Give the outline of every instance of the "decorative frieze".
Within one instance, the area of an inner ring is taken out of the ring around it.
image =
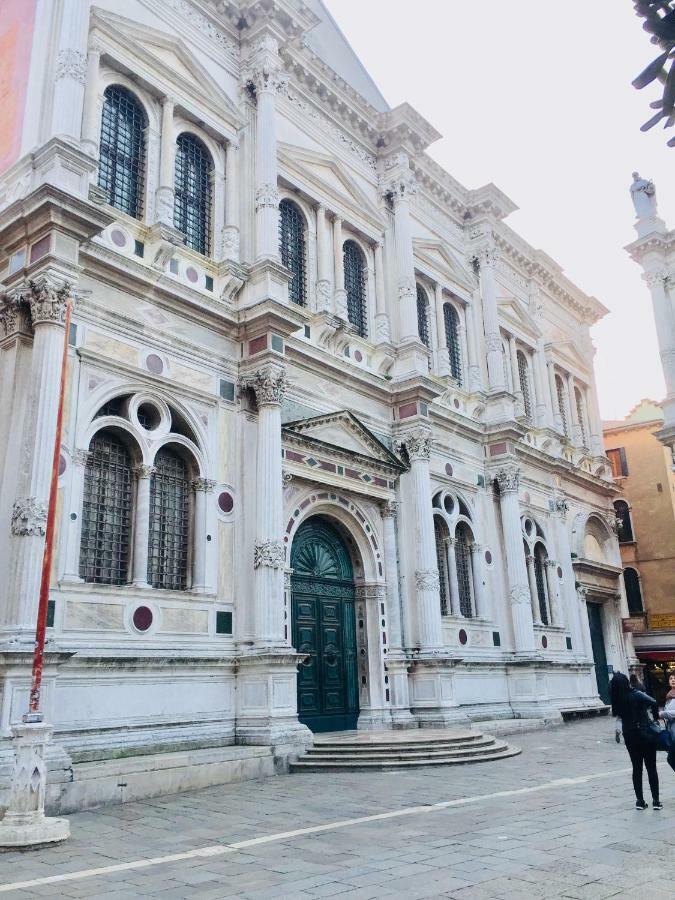
[[[437,591],[440,586],[439,574],[437,569],[427,569],[423,570],[415,570],[415,579],[416,587],[420,590],[432,590]]]
[[[261,566],[276,569],[285,569],[285,550],[282,541],[268,541],[262,542],[256,541],[254,549],[254,568],[257,569]]]
[[[134,473],[139,480],[143,480],[150,479],[155,475],[156,471],[156,467],[151,465],[143,464],[139,464],[133,468]]]
[[[509,591],[509,597],[510,603],[514,606],[526,605],[529,606],[531,602],[531,593],[528,585],[521,584],[513,586]]]
[[[216,484],[215,480],[210,479],[203,477],[198,477],[192,480],[192,489],[196,492],[212,493]]]
[[[306,102],[294,92],[289,90],[286,94],[287,99],[299,112],[318,123],[323,133],[327,132],[343,147],[355,156],[369,168],[374,171],[376,170],[376,157],[368,152],[327,117],[310,104]]]
[[[46,531],[47,509],[45,504],[34,497],[20,498],[14,502],[11,520],[11,533],[16,536],[44,536]]]

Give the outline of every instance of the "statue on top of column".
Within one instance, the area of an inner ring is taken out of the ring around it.
[[[637,218],[642,219],[655,218],[657,215],[657,208],[655,186],[653,181],[641,178],[638,172],[632,172],[633,181],[630,187],[631,198],[635,208]]]

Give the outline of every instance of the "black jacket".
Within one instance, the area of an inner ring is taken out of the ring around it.
[[[625,735],[631,735],[639,733],[640,724],[648,726],[651,720],[649,714],[651,711],[654,721],[658,721],[659,712],[659,708],[655,699],[643,692],[632,688],[627,697],[627,702],[621,716],[623,733]]]

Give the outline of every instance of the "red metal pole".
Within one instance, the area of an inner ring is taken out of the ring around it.
[[[63,420],[63,413],[67,367],[67,356],[71,315],[71,300],[69,296],[66,302],[64,341],[60,381],[60,388],[49,497],[39,599],[29,707],[29,714],[31,718],[39,712],[48,606],[55,529],[57,488]]]

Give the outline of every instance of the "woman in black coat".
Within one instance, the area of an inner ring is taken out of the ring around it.
[[[647,770],[654,810],[662,810],[662,805],[659,799],[659,782],[656,764],[656,747],[645,739],[640,732],[640,727],[647,729],[650,722],[649,711],[658,721],[659,712],[658,705],[654,699],[642,691],[632,688],[627,677],[618,671],[613,677],[611,683],[612,714],[621,718],[624,741],[632,763],[632,776],[636,799],[636,809],[642,810],[648,807],[643,795],[643,763]]]

